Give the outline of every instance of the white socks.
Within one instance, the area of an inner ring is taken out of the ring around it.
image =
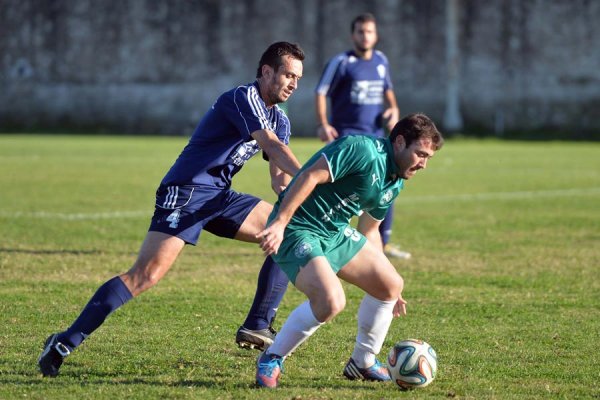
[[[382,301],[366,294],[361,303],[358,313],[358,330],[355,347],[351,357],[359,368],[366,368],[372,366],[375,362],[375,357],[380,351],[393,318],[393,310],[396,300]],[[309,301],[305,301],[290,314],[280,331],[276,336],[274,343],[268,349],[268,353],[286,357],[306,340],[323,324],[316,319],[311,309]]]
[[[309,301],[305,301],[290,314],[278,334],[276,335],[274,343],[268,348],[268,353],[286,357],[290,354],[301,344],[307,339],[323,324],[316,319],[311,309]]]
[[[355,347],[351,357],[359,368],[366,368],[372,366],[375,362],[375,357],[380,351],[393,318],[393,309],[397,300],[382,301],[366,294],[361,303],[358,313],[358,330]]]

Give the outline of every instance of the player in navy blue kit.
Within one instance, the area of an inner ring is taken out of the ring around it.
[[[326,66],[316,89],[316,110],[318,126],[317,133],[320,139],[328,143],[340,137],[356,134],[362,134],[385,137],[385,131],[391,131],[399,119],[399,110],[393,90],[387,57],[380,51],[373,48],[377,42],[376,18],[367,12],[356,17],[351,23],[351,38],[355,48],[333,57]],[[410,254],[389,244],[393,221],[393,204],[389,209],[386,217],[380,226],[380,231],[386,255],[390,257],[405,259],[410,258]],[[327,97],[331,102],[330,122],[327,117]]]
[[[237,87],[221,95],[200,122],[190,140],[157,189],[155,211],[147,234],[135,262],[130,270],[109,280],[99,288],[68,330],[48,336],[38,363],[43,376],[56,376],[65,358],[102,324],[109,315],[128,301],[155,285],[168,271],[185,245],[196,245],[202,229],[226,238],[258,243],[255,235],[264,228],[273,206],[253,196],[236,192],[230,189],[233,176],[241,169],[246,161],[262,149],[263,155],[269,162],[273,189],[278,193],[282,191],[300,168],[300,164],[287,146],[290,134],[289,120],[277,104],[286,101],[296,89],[303,70],[304,51],[297,45],[286,42],[276,42],[265,51],[260,59],[255,82]],[[268,258],[264,273],[284,274]]]
[[[364,134],[385,137],[384,128],[391,130],[399,120],[399,112],[389,72],[388,60],[383,53],[374,49],[377,39],[376,24],[375,17],[371,14],[362,14],[355,18],[351,25],[352,38],[354,49],[333,57],[326,67],[317,88],[317,113],[320,125],[318,131],[320,138],[329,143],[338,137],[356,134]],[[274,341],[275,333],[272,327],[274,316],[287,287],[286,277],[278,267],[265,268],[273,262],[269,257],[259,276],[259,282],[252,307],[244,323],[237,332],[236,341],[240,347],[264,349]],[[393,204],[379,227],[386,256],[407,259],[411,254],[389,245],[388,241],[391,235]],[[327,97],[331,99],[331,125],[327,119]]]

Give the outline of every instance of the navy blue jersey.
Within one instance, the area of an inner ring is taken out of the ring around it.
[[[277,106],[268,109],[260,96],[258,82],[243,86],[239,86],[221,95],[197,126],[189,142],[162,181],[161,185],[170,186],[193,185],[205,185],[220,188],[227,188],[231,186],[232,177],[241,169],[245,162],[259,151],[260,147],[251,135],[254,131],[265,129],[274,132],[283,143],[288,144],[290,135],[290,123],[284,112]]]
[[[381,51],[375,50],[371,59],[367,60],[357,57],[353,51],[348,51],[337,55],[330,60],[324,70],[316,89],[317,94],[328,96],[331,102],[331,124],[341,136],[358,133],[383,136],[381,117],[384,107],[384,92],[392,87],[387,57]]]

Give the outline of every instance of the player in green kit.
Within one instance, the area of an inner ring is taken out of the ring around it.
[[[405,302],[402,297],[403,281],[383,252],[378,228],[389,207],[402,188],[404,180],[409,179],[419,170],[425,168],[428,161],[443,144],[443,137],[429,118],[422,114],[412,114],[397,122],[388,139],[365,136],[349,136],[334,141],[315,154],[304,166],[281,195],[270,216],[267,228],[256,235],[261,239],[261,248],[276,261],[294,284],[308,299],[291,313],[271,346],[260,355],[257,364],[256,382],[259,386],[273,388],[277,386],[284,359],[309,337],[324,323],[330,320],[345,308],[345,295],[339,278],[355,285],[366,292],[358,311],[358,332],[354,350],[344,370],[344,375],[349,379],[360,379],[382,381],[390,380],[387,369],[376,359],[394,316],[406,315]],[[349,226],[350,219],[365,212],[369,216],[360,219],[357,230]]]

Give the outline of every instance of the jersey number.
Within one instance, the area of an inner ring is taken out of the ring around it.
[[[179,209],[175,209],[166,219],[166,221],[171,223],[170,224],[169,227],[172,228],[177,228],[179,223],[180,217],[180,211]]]

